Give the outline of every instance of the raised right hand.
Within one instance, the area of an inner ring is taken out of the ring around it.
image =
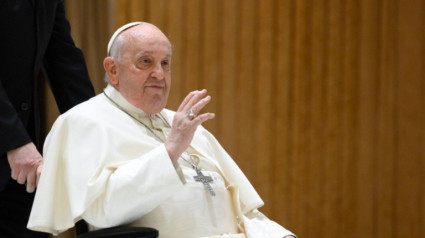
[[[211,97],[207,93],[206,89],[199,91],[193,91],[186,96],[182,103],[179,107],[174,116],[172,125],[170,133],[167,139],[166,138],[165,146],[169,155],[175,165],[177,160],[183,152],[187,149],[190,144],[192,140],[197,127],[206,121],[214,118],[216,114],[208,112],[197,115],[211,100]],[[188,113],[191,109],[195,115],[194,117],[190,117]]]

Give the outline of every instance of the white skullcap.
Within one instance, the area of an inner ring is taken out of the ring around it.
[[[117,36],[122,32],[127,29],[136,25],[142,24],[144,22],[133,22],[126,24],[121,27],[115,31],[111,38],[110,39],[107,48],[107,53],[108,57],[110,55],[110,51],[113,44]]]

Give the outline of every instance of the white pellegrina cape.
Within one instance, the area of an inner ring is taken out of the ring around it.
[[[78,105],[59,117],[53,126],[45,142],[43,171],[36,194],[28,225],[29,229],[57,234],[71,228],[79,219],[85,219],[90,225],[99,228],[124,224],[134,224],[163,203],[170,197],[182,190],[186,185],[173,166],[163,143],[154,138],[146,128],[111,102],[103,93]],[[250,238],[276,238],[293,234],[256,210],[262,206],[263,202],[241,170],[213,136],[200,125],[190,146],[214,164],[232,187],[232,197],[240,231]],[[126,101],[116,89],[109,85],[104,91],[129,113],[136,116],[144,113]],[[165,109],[160,113],[170,124],[175,112]]]

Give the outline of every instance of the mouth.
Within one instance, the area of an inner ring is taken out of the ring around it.
[[[162,85],[148,85],[144,87],[146,87],[147,88],[158,89],[162,89],[166,86]]]

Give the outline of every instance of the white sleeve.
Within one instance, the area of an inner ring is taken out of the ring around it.
[[[245,232],[248,238],[254,238],[258,237],[267,238],[282,238],[289,235],[296,237],[294,234],[277,223],[269,219],[263,214],[256,209],[255,209],[244,215],[244,222]]]
[[[126,223],[142,216],[152,210],[175,192],[179,190],[184,186],[169,157],[164,145],[154,141],[150,141],[139,133],[134,133],[117,128],[105,128],[98,125],[102,122],[92,121],[83,117],[60,117],[55,123],[45,142],[43,161],[43,170],[37,190],[28,226],[29,229],[57,234],[71,227],[82,218],[95,227],[102,227],[113,226]]]
[[[88,206],[82,217],[90,224],[96,227],[108,227],[127,223],[139,218],[145,214],[151,211],[176,192],[181,189],[183,185],[169,157],[164,145],[162,145],[147,153],[140,158],[109,166],[104,168],[100,175],[88,183],[88,193],[92,190],[97,191],[99,187],[104,187],[104,193],[97,197],[95,201]]]

